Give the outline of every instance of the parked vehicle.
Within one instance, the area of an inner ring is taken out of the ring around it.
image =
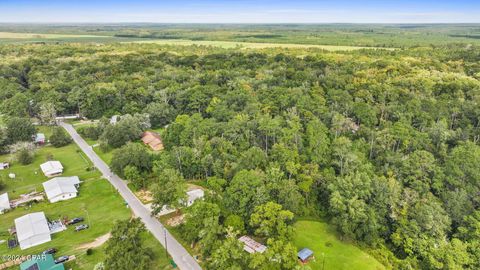
[[[71,225],[79,223],[84,221],[85,220],[81,217],[77,217],[75,218],[74,218],[67,222],[67,225]]]
[[[62,256],[58,258],[54,261],[55,263],[56,264],[57,264],[65,262],[69,260],[69,256]]]
[[[83,225],[76,226],[75,229],[76,232],[87,229],[88,228],[90,227],[86,224],[81,224]]]
[[[51,254],[53,254],[57,252],[58,251],[54,248],[50,248],[42,252],[42,255]]]

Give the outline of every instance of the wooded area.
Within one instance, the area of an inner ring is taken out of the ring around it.
[[[272,49],[244,51],[199,46],[179,47],[148,44],[53,44],[49,45],[4,45],[0,47],[0,90],[1,110],[8,127],[0,130],[3,149],[16,140],[15,125],[7,123],[35,116],[47,120],[53,109],[57,115],[78,113],[90,119],[103,119],[99,125],[81,132],[88,137],[101,140],[104,147],[116,148],[111,165],[114,171],[130,180],[138,179],[138,187],[153,187],[157,207],[176,203],[185,190],[185,180],[200,180],[209,190],[205,201],[197,202],[186,210],[186,221],[182,229],[188,240],[202,246],[203,257],[208,269],[292,269],[297,265],[296,250],[292,243],[293,223],[297,217],[324,217],[333,223],[344,237],[371,249],[375,257],[387,266],[397,269],[479,269],[480,259],[480,47],[472,45],[431,46],[397,50],[361,50],[345,52],[329,52],[316,49]],[[165,150],[158,154],[153,154],[133,143],[146,128],[162,128],[162,136]],[[240,233],[251,234],[263,240],[270,248],[263,254],[248,255],[236,239]],[[111,115],[128,115],[113,127],[107,120]]]

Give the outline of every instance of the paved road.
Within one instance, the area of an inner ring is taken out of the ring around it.
[[[111,171],[108,166],[79,135],[71,124],[64,123],[59,124],[70,134],[74,141],[93,163],[103,175],[113,185],[128,204],[136,216],[141,218],[141,220],[145,223],[146,227],[165,248],[165,233],[168,247],[168,252],[180,269],[185,270],[200,270],[201,268],[195,260],[185,249],[164,227],[156,218],[152,217],[150,213],[131,191],[123,180]]]

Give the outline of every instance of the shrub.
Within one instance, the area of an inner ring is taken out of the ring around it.
[[[72,140],[66,133],[63,129],[59,127],[55,127],[51,136],[50,137],[50,143],[55,147],[61,147],[69,144]]]
[[[91,255],[93,254],[93,250],[90,248],[89,247],[86,251],[86,255],[90,256]]]
[[[23,165],[27,165],[32,163],[34,159],[34,153],[27,148],[21,148],[17,153],[17,161]]]

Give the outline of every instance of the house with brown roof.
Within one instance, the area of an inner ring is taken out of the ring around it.
[[[158,133],[149,131],[145,131],[147,132],[144,132],[141,140],[142,140],[144,144],[149,145],[152,150],[156,151],[160,151],[164,149],[164,147],[160,136]]]

